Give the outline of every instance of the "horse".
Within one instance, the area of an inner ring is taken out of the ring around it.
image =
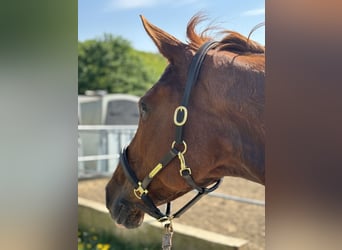
[[[206,19],[203,15],[197,14],[190,19],[186,29],[188,41],[184,43],[151,23],[145,17],[140,16],[144,29],[155,44],[159,51],[168,61],[168,65],[160,78],[140,99],[138,103],[140,114],[137,131],[129,145],[121,154],[120,161],[112,177],[106,187],[106,205],[113,220],[129,229],[140,226],[146,213],[164,222],[180,216],[203,195],[216,189],[224,176],[239,177],[265,185],[265,125],[264,121],[265,59],[265,47],[237,32],[224,30],[222,39],[215,41],[207,35],[209,28],[199,34],[195,30],[199,23]],[[174,215],[170,215],[170,202],[194,189],[198,191],[198,195]],[[166,213],[162,213],[157,206],[168,204]]]

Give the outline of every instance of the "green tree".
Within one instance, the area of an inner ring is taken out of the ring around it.
[[[161,56],[143,52],[138,52],[133,49],[128,41],[120,37],[114,37],[111,35],[105,34],[103,38],[90,40],[78,43],[79,56],[78,57],[78,70],[79,94],[83,94],[87,90],[91,90],[102,89],[106,90],[110,93],[128,93],[140,96],[157,80],[165,66],[166,62]],[[149,65],[146,59],[149,57],[159,59],[149,60],[153,63]]]

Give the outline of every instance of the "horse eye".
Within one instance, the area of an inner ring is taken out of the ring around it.
[[[140,104],[140,112],[142,117],[144,117],[146,115],[147,111],[147,107],[146,103],[142,102]]]

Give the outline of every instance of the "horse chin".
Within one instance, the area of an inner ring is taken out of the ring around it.
[[[140,210],[133,208],[122,203],[120,203],[111,211],[111,215],[113,219],[120,228],[122,226],[128,229],[131,229],[139,227],[142,223],[144,218],[144,214],[145,213]]]

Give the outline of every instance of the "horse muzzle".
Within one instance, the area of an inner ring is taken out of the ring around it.
[[[141,210],[137,209],[135,205],[131,203],[126,200],[119,197],[119,198],[112,200],[111,197],[112,197],[107,187],[106,190],[106,206],[109,211],[112,218],[116,223],[122,225],[127,228],[130,229],[139,227],[142,223],[144,218],[144,214]]]

